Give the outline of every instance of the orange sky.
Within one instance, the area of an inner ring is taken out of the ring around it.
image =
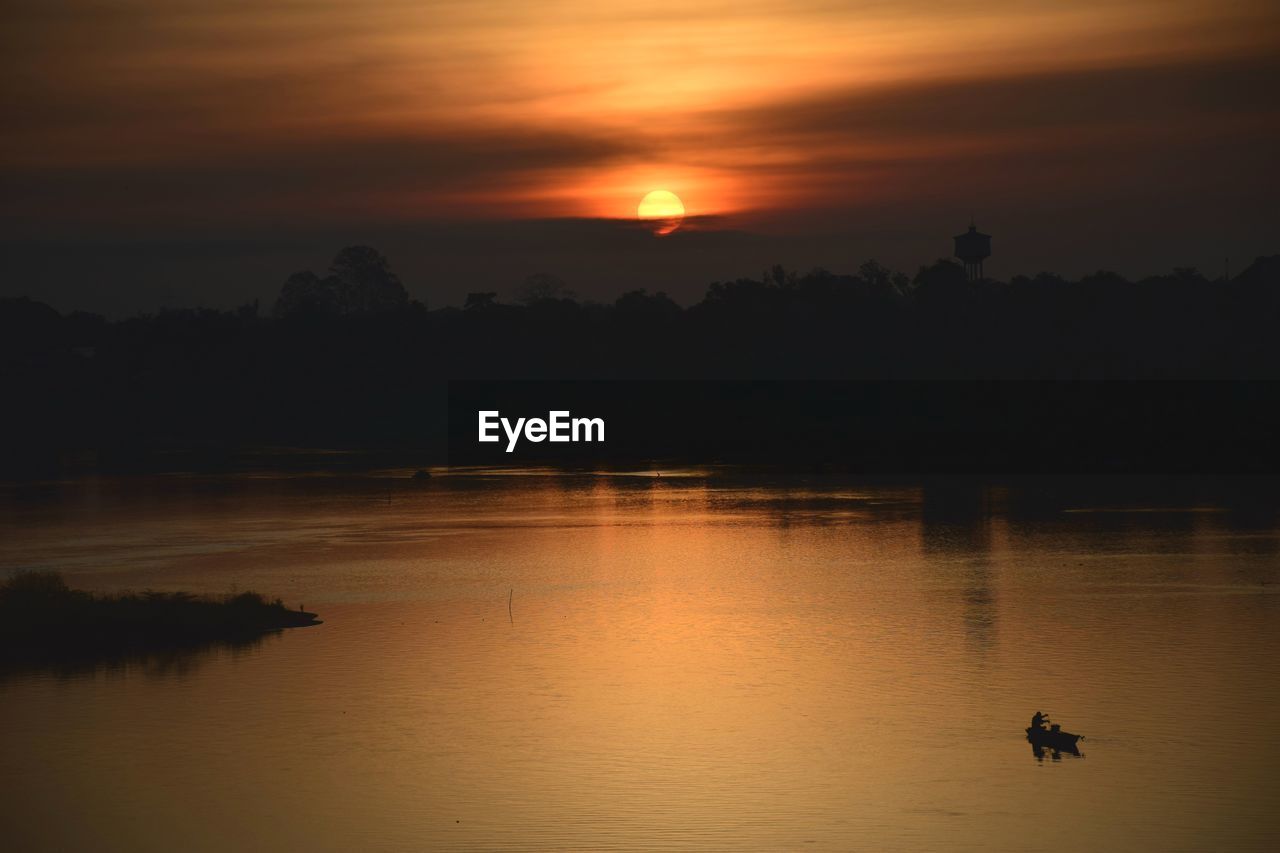
[[[1000,154],[1032,144],[1050,106],[1026,91],[1006,106],[1021,126],[949,128],[974,93],[1020,81],[1194,66],[1263,55],[1277,45],[1275,5],[1237,0],[1153,0],[1149,2],[837,2],[833,0],[744,0],[690,4],[684,0],[383,2],[356,0],[129,0],[119,2],[18,2],[4,41],[10,66],[4,161],[27,176],[77,169],[86,180],[40,201],[52,211],[84,216],[184,216],[201,184],[174,193],[146,178],[172,172],[211,180],[201,209],[232,217],[264,211],[314,216],[338,210],[390,218],[628,216],[644,191],[664,187],[680,194],[692,216],[802,208],[854,196],[873,198],[905,189],[885,165]],[[124,199],[112,191],[129,182],[137,188]],[[946,93],[965,87],[953,112]],[[1087,135],[1091,121],[1068,131]],[[822,110],[839,113],[824,126]],[[221,176],[235,192],[216,187]]]
[[[711,280],[756,274],[772,263],[850,271],[869,256],[906,269],[949,252],[948,237],[974,217],[998,239],[993,273],[1087,272],[1105,266],[1135,275],[1273,252],[1277,221],[1275,150],[1280,147],[1280,7],[1270,0],[706,0],[444,0],[10,0],[1,34],[0,241],[6,248],[0,294],[29,295],[79,307],[223,304],[267,294],[292,270],[322,264],[339,246],[361,240],[383,249],[427,297],[455,302],[476,288],[506,292],[530,272],[554,272],[602,299],[641,285],[695,299]],[[665,248],[600,229],[633,221],[639,198],[658,187],[678,193],[690,217]]]

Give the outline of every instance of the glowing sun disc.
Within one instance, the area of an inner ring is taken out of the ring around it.
[[[656,234],[668,234],[678,228],[685,213],[684,205],[678,196],[668,190],[653,190],[646,194],[639,204],[637,210],[637,215],[640,220],[654,223]]]

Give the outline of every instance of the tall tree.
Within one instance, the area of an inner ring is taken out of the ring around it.
[[[336,280],[338,305],[341,312],[348,314],[382,313],[403,308],[408,304],[408,294],[399,278],[391,269],[388,261],[379,251],[367,246],[350,246],[341,250],[335,257],[330,267],[330,275]]]

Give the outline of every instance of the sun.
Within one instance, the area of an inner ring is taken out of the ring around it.
[[[679,227],[685,214],[685,208],[680,198],[672,192],[658,189],[648,192],[640,202],[637,209],[637,215],[640,220],[652,223],[654,227],[654,233],[660,235],[670,234]]]

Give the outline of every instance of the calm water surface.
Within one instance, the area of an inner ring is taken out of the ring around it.
[[[1280,516],[1253,503],[1156,486],[1096,482],[1004,487],[954,482],[881,487],[836,480],[764,479],[694,471],[661,476],[451,473],[415,489],[401,476],[106,479],[6,488],[0,496],[0,569],[52,567],[91,589],[261,590],[320,612],[325,625],[275,634],[256,646],[78,674],[26,673],[0,677],[0,826],[15,850],[950,850],[1266,850],[1279,842],[1276,716],[1280,711]],[[1021,733],[1036,708],[1085,737],[1080,756],[1036,757]]]

